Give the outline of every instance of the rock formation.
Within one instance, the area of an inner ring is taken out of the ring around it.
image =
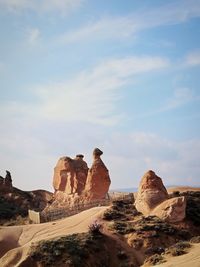
[[[107,195],[111,181],[110,180],[109,174],[108,170],[103,162],[100,157],[103,153],[99,148],[95,148],[93,152],[93,163],[91,167],[88,171],[87,163],[83,159],[83,155],[79,154],[73,159],[69,157],[63,157],[59,159],[54,169],[53,186],[55,190],[54,197],[54,201],[51,205],[51,207],[61,207],[65,206],[72,207],[79,204],[84,204],[100,200],[105,199]]]
[[[111,181],[110,179],[108,170],[103,162],[100,157],[103,153],[100,149],[96,148],[95,148],[93,152],[93,163],[90,169],[89,170],[85,188],[85,195],[87,199],[92,200],[104,199],[106,196],[108,192]]]
[[[166,189],[163,184],[162,179],[155,174],[152,170],[149,170],[149,171],[145,173],[141,180],[137,196],[135,203],[135,205],[138,211],[142,212],[144,215],[148,215],[151,210],[164,201],[168,199],[168,194]]]
[[[4,187],[5,187],[5,191],[7,187],[8,188],[12,188],[12,179],[11,174],[7,169],[6,171],[6,175],[4,179],[1,175],[0,178],[0,185]]]
[[[88,173],[88,168],[87,164],[83,159],[84,156],[80,154],[78,154],[74,160],[74,166],[76,175],[74,184],[75,190],[79,195],[82,193],[85,187],[87,177]]]
[[[144,175],[141,181],[135,203],[136,209],[142,213],[146,216],[153,215],[157,216],[162,219],[171,222],[177,222],[183,220],[185,217],[186,202],[185,197],[180,197],[169,199],[169,196],[161,178],[157,176],[154,172],[150,170]]]
[[[165,201],[159,205],[152,211],[151,215],[154,215],[166,221],[172,222],[177,222],[181,221],[185,218],[186,204],[186,198],[184,197],[174,197],[176,198],[172,198]]]
[[[53,186],[55,190],[55,192],[59,191],[64,192],[68,194],[73,194],[77,193],[79,196],[84,189],[88,171],[88,167],[86,162],[84,161],[83,160],[84,155],[77,155],[75,159],[71,159],[70,157],[63,157],[59,159],[55,168],[54,169]]]

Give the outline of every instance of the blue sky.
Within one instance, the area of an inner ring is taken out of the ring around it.
[[[42,188],[52,190],[51,186],[54,167],[59,157],[66,155],[73,157],[79,153],[83,153],[87,162],[91,165],[93,148],[98,147],[104,151],[103,160],[109,169],[113,188],[137,187],[141,176],[149,169],[153,169],[163,180],[166,185],[184,185],[199,186],[200,163],[200,88],[200,0],[181,1],[141,0],[114,1],[68,0],[0,0],[0,151],[1,173],[4,177],[6,168],[12,172],[14,185],[25,190]]]

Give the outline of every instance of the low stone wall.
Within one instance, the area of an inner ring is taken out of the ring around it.
[[[120,193],[120,194],[113,192],[115,193],[109,193],[107,199],[100,200],[92,202],[85,204],[79,204],[75,206],[72,208],[65,208],[67,207],[59,208],[55,208],[50,210],[39,212],[41,213],[30,210],[29,211],[29,219],[34,223],[39,223],[52,221],[71,216],[79,213],[85,210],[89,209],[93,207],[103,206],[107,206],[111,205],[113,201],[118,200],[133,200],[134,203],[134,195],[131,193]]]
[[[53,209],[51,210],[41,212],[41,221],[44,222],[52,221],[57,220],[62,218],[71,216],[93,207],[104,206],[108,206],[110,205],[110,201],[108,198],[107,200],[103,200],[92,202],[86,204],[82,204],[76,205],[72,208],[65,208],[67,207]]]
[[[37,212],[32,210],[28,210],[28,214],[29,218],[30,221],[37,224],[41,223],[40,216],[40,212]]]

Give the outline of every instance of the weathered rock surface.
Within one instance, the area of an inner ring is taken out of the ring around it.
[[[74,163],[75,175],[76,173],[75,178],[74,184],[75,192],[77,192],[79,196],[83,191],[85,187],[87,177],[88,173],[88,168],[87,164],[83,159],[84,156],[80,154],[78,155],[76,155],[76,157],[73,162]]]
[[[100,149],[96,148],[93,152],[93,163],[90,169],[89,170],[87,179],[84,193],[87,200],[95,200],[102,199],[106,198],[106,196],[108,192],[111,181],[110,179],[108,170],[103,162],[100,157],[103,153]]]
[[[172,198],[165,201],[159,205],[152,211],[150,215],[154,215],[166,221],[171,222],[178,222],[182,221],[185,217],[186,205],[186,198],[184,197],[175,197],[177,198]]]
[[[136,209],[142,213],[146,216],[153,215],[157,216],[160,218],[169,222],[177,222],[182,221],[185,217],[186,205],[186,201],[185,197],[181,197],[173,198],[169,199],[169,196],[161,178],[157,176],[154,172],[150,170],[144,175],[141,181],[135,203]]]
[[[70,157],[63,157],[59,159],[55,168],[54,169],[53,186],[55,190],[55,191],[59,191],[64,192],[68,194],[74,194],[76,193],[81,194],[81,193],[84,189],[88,171],[88,167],[86,162],[84,161],[83,160],[83,155],[77,155],[75,159],[71,159]]]
[[[101,150],[96,148],[93,152],[93,163],[91,167],[88,172],[87,162],[83,161],[83,155],[79,154],[73,159],[69,157],[63,157],[59,159],[55,168],[54,169],[53,185],[55,190],[54,196],[54,200],[47,209],[49,208],[64,207],[68,207],[72,208],[74,206],[83,205],[94,202],[100,200],[104,200],[106,197],[111,183],[108,170],[103,162],[100,157],[103,153]]]
[[[138,192],[137,197],[135,203],[136,209],[141,212],[145,215],[149,215],[150,211],[156,207],[158,205],[164,201],[168,199],[168,194],[166,189],[163,184],[162,179],[155,174],[152,170],[150,170],[144,174],[140,183]]]

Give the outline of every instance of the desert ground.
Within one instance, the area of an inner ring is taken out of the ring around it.
[[[114,240],[126,251],[127,255],[132,255],[136,261],[137,266],[152,266],[149,262],[143,265],[142,264],[144,260],[144,254],[134,248],[129,246],[124,240],[124,237],[109,231],[108,225],[113,222],[105,222],[102,218],[104,213],[112,207],[105,206],[103,207],[95,207],[84,211],[72,216],[59,220],[47,223],[11,226],[0,226],[0,266],[7,267],[39,266],[43,267],[43,265],[29,265],[27,262],[32,245],[41,241],[45,241],[74,234],[88,233],[88,226],[97,220],[104,226],[103,232],[105,236],[110,237]],[[187,267],[200,267],[200,243],[192,244],[192,245],[187,254],[175,257],[165,255],[165,262],[156,266],[165,267],[176,267],[180,266]],[[169,194],[177,191],[181,192],[194,191],[200,191],[200,188],[184,187],[174,187],[168,189]]]
[[[156,265],[158,267],[179,267],[177,266],[184,267],[200,267],[200,244],[194,244],[192,248],[187,254],[176,257],[170,257],[166,258],[167,262],[162,264]]]
[[[96,207],[91,209],[84,211],[76,215],[60,220],[53,222],[46,223],[20,226],[0,227],[0,257],[2,257],[0,260],[0,266],[9,267],[14,267],[20,266],[26,258],[28,251],[30,247],[33,242],[38,242],[42,240],[46,240],[61,236],[68,235],[75,233],[83,233],[88,231],[88,227],[94,220],[98,219],[101,215],[108,207]]]

